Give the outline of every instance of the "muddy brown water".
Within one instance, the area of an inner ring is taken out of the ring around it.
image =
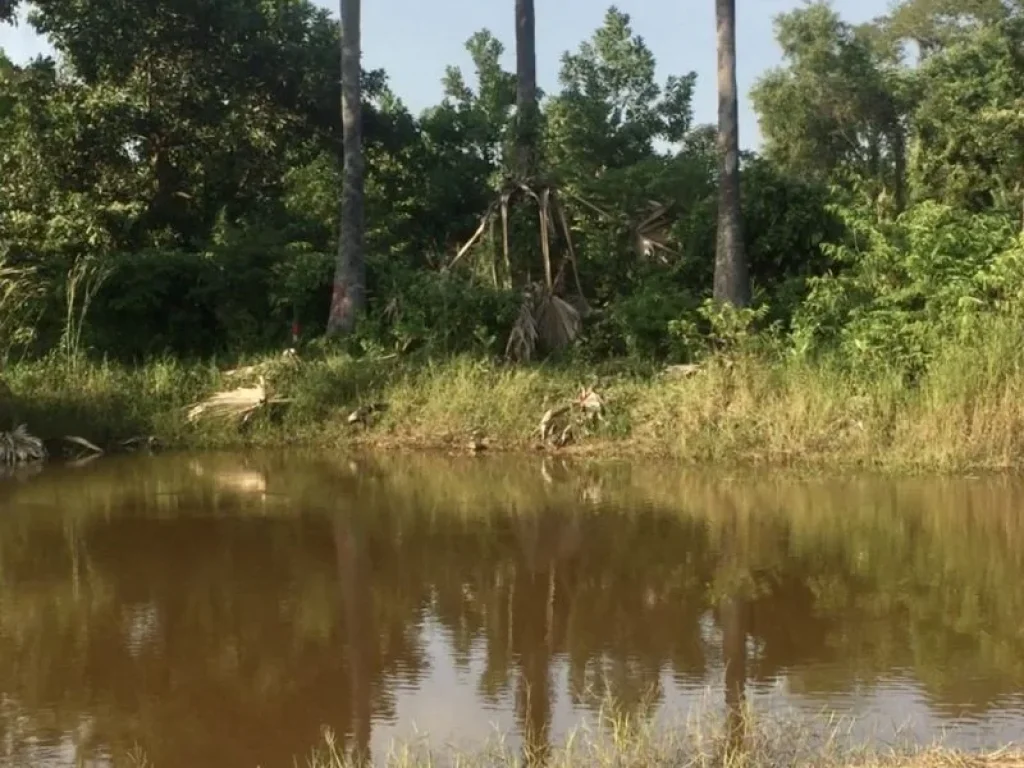
[[[667,464],[566,463],[545,457],[456,459],[412,455],[345,457],[271,453],[104,458],[82,467],[51,467],[34,476],[0,479],[0,765],[105,765],[140,748],[155,768],[301,765],[328,725],[343,743],[383,758],[393,740],[416,738],[471,747],[504,732],[512,747],[541,749],[606,706],[670,723],[698,707],[714,710],[743,699],[756,710],[848,714],[871,733],[975,747],[1024,740],[1024,482],[1013,478],[813,479],[790,476],[683,472]]]

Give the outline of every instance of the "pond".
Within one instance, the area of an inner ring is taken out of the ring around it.
[[[668,719],[746,699],[754,709],[848,713],[875,736],[895,733],[967,747],[997,746],[1024,738],[1024,481],[1012,478],[810,478],[793,475],[698,473],[656,463],[567,462],[551,457],[348,456],[298,452],[106,457],[80,467],[51,466],[35,476],[0,479],[0,765],[103,765],[140,747],[155,768],[299,765],[329,725],[342,741],[383,757],[393,741],[424,737],[471,747],[503,732],[514,746],[541,750],[605,707],[621,713]]]

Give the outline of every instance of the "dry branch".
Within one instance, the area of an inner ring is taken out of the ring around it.
[[[103,449],[86,439],[78,436],[68,435],[63,436],[64,441],[65,441],[83,448],[90,452],[93,456],[99,456],[105,453]]]
[[[442,267],[442,271],[446,271],[452,267],[468,252],[481,236],[484,232],[493,214],[493,210],[489,208],[482,218],[478,227],[470,238],[459,250],[450,262],[446,265]]]

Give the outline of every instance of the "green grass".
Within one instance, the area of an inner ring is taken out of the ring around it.
[[[467,356],[446,360],[356,359],[312,354],[298,362],[263,360],[271,391],[293,402],[262,414],[243,429],[236,419],[208,419],[195,426],[186,423],[186,406],[218,390],[252,382],[255,378],[227,380],[213,363],[189,364],[159,359],[134,368],[107,363],[49,361],[19,364],[3,371],[15,402],[0,403],[0,424],[21,421],[42,437],[76,434],[103,445],[137,435],[154,435],[170,446],[197,448],[295,444],[328,445],[351,442],[464,451],[471,436],[485,437],[490,450],[536,448],[540,418],[547,408],[571,401],[584,385],[594,387],[606,402],[605,419],[576,434],[568,451],[632,455],[659,455],[697,463],[749,463],[837,467],[863,466],[897,470],[1018,469],[1024,463],[1024,347],[1018,332],[980,340],[973,349],[951,348],[911,387],[892,375],[851,373],[840,366],[753,354],[737,356],[730,365],[712,362],[694,377],[672,378],[641,364],[504,366]],[[359,404],[384,403],[388,407],[369,428],[349,426],[346,418]]]

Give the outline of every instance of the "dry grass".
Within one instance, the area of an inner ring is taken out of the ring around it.
[[[747,714],[739,736],[730,727],[725,716],[712,716],[701,706],[699,715],[691,714],[687,720],[672,727],[659,726],[651,720],[600,716],[596,727],[580,726],[543,755],[512,747],[500,736],[469,752],[454,746],[436,748],[425,735],[416,741],[392,745],[387,755],[371,764],[388,768],[435,768],[442,765],[463,768],[510,768],[542,764],[548,768],[763,768],[802,766],[818,768],[1024,768],[1024,751],[1006,749],[988,752],[967,752],[939,746],[919,747],[880,747],[853,741],[853,719],[830,716],[807,718]],[[346,751],[332,732],[325,730],[324,743],[307,761],[308,768],[353,768],[361,762]]]

